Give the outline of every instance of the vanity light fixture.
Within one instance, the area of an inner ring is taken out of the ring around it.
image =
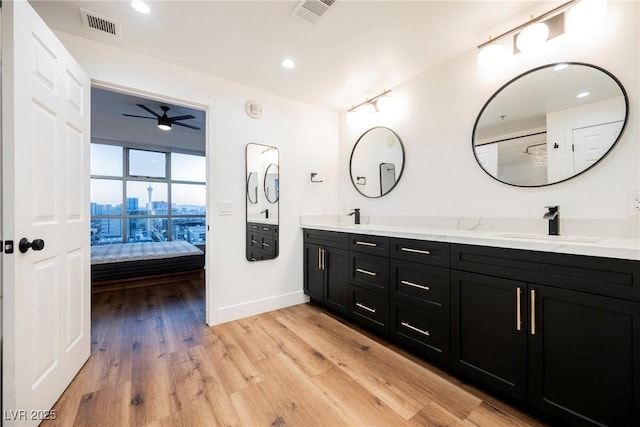
[[[366,99],[365,101],[348,109],[346,119],[349,124],[355,124],[361,115],[372,115],[385,109],[390,105],[386,102],[391,90],[384,90],[383,92],[371,98]]]
[[[132,8],[139,12],[140,13],[145,14],[149,14],[150,12],[150,8],[148,4],[143,0],[132,0],[130,4]]]
[[[529,21],[499,35],[478,46],[479,52],[477,60],[480,67],[486,69],[501,69],[510,54],[509,49],[505,46],[510,46],[511,53],[515,53],[535,50],[543,46],[546,41],[567,32],[577,30],[584,27],[592,29],[605,14],[607,6],[607,0],[571,0],[536,17],[531,16]],[[506,39],[512,36],[512,43],[497,43]],[[568,14],[564,12],[569,8]]]

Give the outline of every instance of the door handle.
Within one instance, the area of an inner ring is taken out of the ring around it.
[[[26,253],[30,247],[32,249],[35,251],[39,251],[43,249],[45,245],[45,242],[41,239],[36,239],[35,238],[33,242],[31,242],[26,238],[22,238],[19,242],[19,251],[22,253]]]

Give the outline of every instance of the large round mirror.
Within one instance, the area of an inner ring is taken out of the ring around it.
[[[564,181],[584,172],[596,164],[609,153],[622,134],[628,118],[628,101],[625,90],[615,76],[603,69],[592,65],[579,63],[561,63],[548,65],[531,70],[515,78],[499,89],[482,108],[475,123],[472,141],[475,157],[482,168],[491,176],[501,182],[515,186],[536,187],[549,185]]]
[[[267,167],[264,178],[264,188],[265,196],[268,202],[272,203],[276,203],[279,198],[279,175],[278,164],[272,163]]]
[[[350,165],[350,171],[352,183],[358,192],[367,197],[374,198],[383,196],[388,193],[396,186],[402,175],[404,164],[404,147],[398,135],[390,129],[385,127],[374,127],[363,133],[356,143],[351,154]]]

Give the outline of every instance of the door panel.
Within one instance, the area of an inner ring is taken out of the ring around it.
[[[324,271],[322,268],[322,258],[321,253],[322,247],[318,245],[306,243],[304,246],[304,280],[305,286],[304,293],[314,300],[321,302],[323,301],[324,289]]]
[[[535,292],[536,333],[529,338],[530,400],[532,404],[572,424],[578,422],[595,425],[634,425],[640,418],[640,391],[636,385],[640,376],[640,303],[620,300],[537,285],[530,285]]]
[[[325,252],[325,266],[326,282],[325,286],[324,303],[340,312],[345,313],[348,311],[348,299],[349,295],[348,290],[348,266],[349,256],[346,250],[330,248],[324,248]]]
[[[3,2],[2,15],[3,43],[2,55],[3,115],[3,237],[15,240],[16,251],[3,257],[4,309],[8,321],[4,324],[3,401],[5,410],[45,411],[53,405],[90,355],[90,269],[89,192],[90,80],[62,45],[26,1]],[[22,254],[17,248],[21,238],[45,240],[45,247],[38,251],[31,249]],[[36,425],[40,419],[9,420],[7,424]]]

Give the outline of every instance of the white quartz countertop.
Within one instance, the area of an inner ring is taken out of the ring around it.
[[[410,224],[406,225],[388,224],[363,224],[355,225],[351,222],[333,221],[315,216],[301,217],[301,228],[313,229],[360,234],[445,242],[549,252],[634,260],[640,260],[640,240],[636,238],[577,235],[571,235],[549,236],[543,233],[523,232],[516,232],[496,229],[488,230],[461,229],[459,228]]]

